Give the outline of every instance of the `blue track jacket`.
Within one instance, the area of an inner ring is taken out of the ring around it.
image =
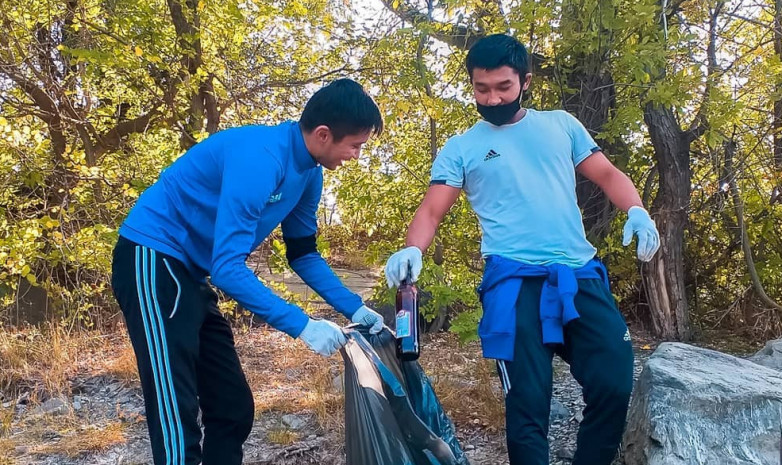
[[[218,132],[193,147],[161,173],[159,180],[143,192],[119,230],[120,236],[181,260],[197,280],[210,276],[211,283],[221,289],[247,309],[259,315],[268,323],[294,337],[299,335],[309,319],[300,308],[278,297],[262,284],[245,263],[249,254],[281,223],[284,238],[300,238],[314,235],[317,230],[316,214],[323,186],[322,169],[307,150],[298,123],[289,122],[274,126],[245,126]],[[346,289],[321,256],[315,251],[295,259],[290,265],[297,274],[332,306],[349,318],[363,305],[360,297]]]

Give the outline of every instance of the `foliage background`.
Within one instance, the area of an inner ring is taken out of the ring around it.
[[[694,337],[718,328],[758,337],[778,335],[782,326],[776,301],[782,299],[782,200],[775,201],[782,179],[782,16],[778,2],[687,0],[662,4],[651,0],[546,0],[539,2],[468,0],[360,2],[328,0],[223,1],[189,0],[6,0],[0,13],[5,38],[0,45],[0,320],[12,326],[49,318],[71,326],[108,326],[119,320],[108,283],[111,253],[119,224],[140,193],[188,147],[217,130],[243,124],[271,124],[296,117],[312,91],[335,77],[350,76],[362,82],[381,106],[388,130],[371,144],[362,160],[329,174],[323,212],[321,247],[341,256],[359,257],[352,265],[378,266],[403,243],[406,228],[427,187],[431,159],[447,138],[468,128],[477,120],[463,63],[466,48],[480,35],[509,31],[529,46],[535,75],[527,106],[540,109],[566,108],[582,120],[616,164],[631,176],[666,233],[662,252],[668,281],[683,284],[673,295],[683,301]],[[474,290],[480,278],[479,227],[466,201],[461,197],[445,220],[427,257],[420,285],[432,295],[425,308],[428,317],[443,324],[448,313],[451,328],[465,337],[472,337],[480,314]],[[611,269],[614,295],[630,320],[666,337],[688,336],[684,332],[664,333],[650,310],[649,286],[655,286],[659,268],[639,267],[631,250],[620,246],[623,217],[584,183],[579,189],[588,232]],[[280,243],[264,246],[279,258]],[[391,298],[379,285],[377,299]]]

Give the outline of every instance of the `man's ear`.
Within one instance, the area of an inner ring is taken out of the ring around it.
[[[525,76],[524,81],[522,85],[522,90],[526,91],[527,90],[528,90],[531,80],[532,77],[532,73],[527,73]]]
[[[318,142],[322,143],[326,143],[332,138],[332,134],[330,128],[325,125],[320,125],[313,129],[313,134]]]

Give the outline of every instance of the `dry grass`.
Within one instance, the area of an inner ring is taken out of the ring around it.
[[[269,442],[280,445],[284,446],[288,446],[294,443],[300,439],[300,435],[296,432],[288,429],[282,428],[274,428],[267,431],[267,438]]]
[[[16,446],[16,445],[12,440],[8,439],[0,439],[0,465],[16,465],[17,462],[8,455]]]
[[[23,391],[30,391],[35,400],[70,394],[70,380],[77,375],[88,375],[104,374],[128,381],[138,381],[138,376],[134,354],[124,330],[109,334],[94,331],[76,330],[71,332],[58,325],[48,325],[42,328],[27,328],[16,330],[0,329],[0,390],[10,397],[16,396]]]
[[[14,408],[2,408],[0,411],[0,438],[6,436],[9,432],[11,428],[12,423],[14,419]]]
[[[0,332],[0,387],[4,392],[15,394],[22,390],[32,390],[53,395],[67,393],[69,390],[67,381],[68,375],[73,373],[80,353],[83,347],[84,340],[78,337],[69,337],[60,326],[51,325],[42,329],[32,328],[24,329],[17,332],[4,331]]]
[[[123,444],[126,440],[125,432],[128,427],[127,423],[115,421],[101,425],[86,425],[72,412],[60,415],[33,415],[23,418],[15,427],[16,433],[11,437],[0,439],[0,450],[12,451],[19,446],[23,446],[26,450],[25,454],[52,455],[75,457],[88,453],[105,451],[116,445]],[[22,458],[16,458],[17,462]],[[56,440],[51,439],[56,436]]]
[[[139,382],[139,377],[136,358],[132,346],[128,338],[122,338],[118,345],[113,348],[111,354],[115,358],[109,358],[105,364],[105,372],[106,374],[126,382]]]
[[[31,412],[36,403],[52,397],[68,398],[71,393],[71,382],[74,378],[105,374],[129,381],[138,379],[132,350],[123,331],[111,334],[80,330],[69,331],[59,325],[50,325],[40,328],[27,328],[12,330],[5,328],[0,329],[0,388],[6,398],[15,399],[22,392],[28,392]],[[30,453],[75,456],[85,452],[101,451],[125,442],[125,423],[111,423],[101,427],[86,426],[72,411],[64,415],[28,415],[15,419],[13,407],[0,410],[0,437],[5,444],[0,444],[0,450],[12,450],[17,446],[25,446]],[[60,438],[55,442],[50,444],[45,437],[54,433]],[[0,465],[16,463],[0,461]],[[9,437],[12,426],[15,432]]]
[[[29,392],[31,403],[55,396],[69,397],[71,380],[76,377],[107,376],[138,386],[138,377],[135,358],[124,329],[112,334],[82,331],[71,333],[52,325],[42,330],[28,329],[12,331],[0,327],[0,387],[8,399],[21,392]],[[312,352],[302,343],[276,331],[254,328],[250,330],[235,329],[236,346],[255,399],[257,418],[288,413],[312,415],[322,431],[328,431],[339,437],[344,433],[344,397],[341,390],[335,387],[343,370],[343,363],[339,354],[327,359]],[[493,364],[482,359],[478,344],[459,345],[454,335],[426,336],[423,348],[421,363],[434,385],[435,390],[446,411],[458,427],[469,426],[498,431],[503,427],[503,401]],[[28,415],[16,419],[11,409],[0,409],[0,449],[13,451],[15,446],[26,446],[30,453],[72,456],[91,451],[103,451],[126,441],[126,429],[139,419],[122,418],[121,422],[108,423],[100,427],[84,427],[84,419],[72,411],[63,415]],[[269,442],[287,446],[302,439],[300,433],[280,425],[267,431]],[[13,465],[18,459],[0,459],[0,465]],[[52,433],[58,437],[57,441],[51,441]]]
[[[333,382],[340,372],[341,360],[336,356],[326,359],[312,352],[301,343],[277,332],[258,330],[237,334],[237,346],[248,381],[254,394],[256,418],[268,412],[292,413],[313,412],[320,427],[331,430],[340,428],[342,421],[342,394],[333,389]]]
[[[422,353],[420,362],[425,372],[431,379],[435,392],[449,417],[458,425],[468,424],[485,427],[493,431],[498,431],[504,429],[504,399],[496,372],[494,362],[483,359],[480,353],[480,348],[477,343],[460,345],[455,334],[435,335],[423,344]]]
[[[301,343],[276,332],[255,330],[237,335],[237,345],[249,383],[255,395],[256,417],[268,412],[291,413],[313,413],[321,429],[332,431],[344,431],[344,395],[334,387],[343,370],[343,365],[339,355],[326,359],[313,353]],[[437,335],[426,340],[422,352],[421,364],[432,382],[436,393],[446,412],[457,425],[473,425],[497,431],[504,429],[504,401],[494,363],[483,359],[478,344],[460,345],[455,335]]]
[[[61,432],[62,436],[55,444],[45,444],[34,448],[30,451],[38,454],[56,454],[71,457],[76,457],[85,453],[106,451],[114,446],[125,443],[125,431],[127,427],[124,423],[112,423],[102,427],[88,426],[79,426],[73,427]]]

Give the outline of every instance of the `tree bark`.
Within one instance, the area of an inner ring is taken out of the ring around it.
[[[661,236],[661,249],[647,266],[648,272],[643,275],[655,335],[665,339],[687,341],[691,339],[691,332],[685,286],[684,251],[684,234],[687,224],[691,174],[689,149],[691,140],[681,129],[671,108],[651,103],[646,103],[644,116],[657,159],[660,184],[658,193],[653,203],[651,211]]]
[[[684,233],[687,227],[691,189],[690,145],[708,129],[708,121],[706,116],[713,79],[719,71],[716,57],[717,21],[724,3],[719,2],[710,10],[709,27],[709,41],[707,49],[707,74],[701,105],[688,130],[682,129],[672,108],[648,101],[644,105],[644,117],[655,153],[660,183],[658,193],[652,204],[651,213],[656,222],[661,237],[661,249],[646,267],[649,272],[642,275],[650,307],[654,334],[665,339],[689,341],[692,337],[686,288]],[[649,70],[654,83],[661,83],[665,76],[665,64],[661,63],[658,68]],[[676,10],[680,3],[675,3],[672,8]]]
[[[191,91],[187,97],[188,105],[181,131],[180,144],[185,150],[197,142],[197,133],[203,130],[205,126],[208,133],[213,133],[218,130],[220,115],[214,91],[214,77],[210,74],[203,78],[199,78],[199,70],[203,65],[203,54],[200,36],[200,17],[197,0],[167,0],[169,9],[176,33],[181,56],[181,68],[178,75],[179,81],[185,84],[194,79],[204,79],[197,83],[196,91]]]
[[[575,92],[561,92],[563,108],[575,116],[592,134],[596,134],[604,128],[616,106],[616,93],[613,77],[609,69],[610,53],[613,47],[613,31],[601,22],[586,26],[600,29],[600,45],[555,61],[558,63],[566,59],[568,69],[573,69],[565,77],[566,86]],[[590,241],[599,243],[610,231],[610,224],[614,214],[613,206],[607,197],[599,187],[579,174],[576,190],[579,204],[582,210],[585,230]],[[579,33],[584,31],[584,12],[575,5],[570,5],[563,13],[563,30]],[[607,156],[617,156],[626,159],[627,150],[622,142],[611,143],[595,138]],[[616,9],[610,2],[603,0],[598,8],[605,13]],[[588,21],[599,21],[597,18]]]
[[[782,178],[782,80],[777,76],[776,91],[777,98],[773,104],[773,157],[776,168]],[[782,61],[782,0],[774,0],[775,9],[774,24],[774,49],[778,59]],[[777,187],[781,189],[781,184]]]

